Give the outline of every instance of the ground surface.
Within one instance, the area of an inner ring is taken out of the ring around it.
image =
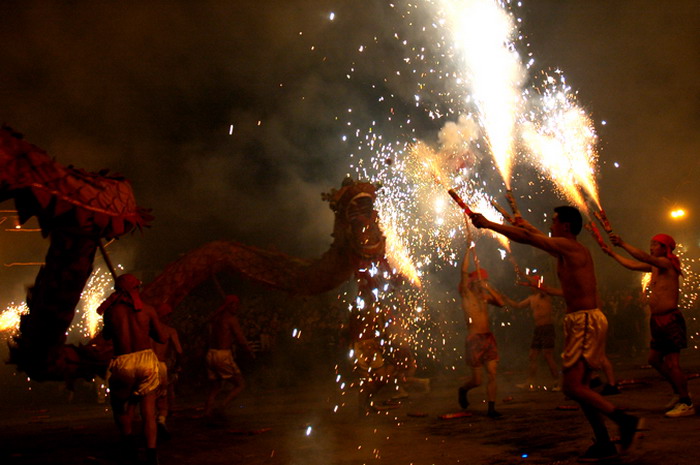
[[[332,378],[284,389],[266,389],[254,383],[229,409],[228,422],[210,425],[201,417],[202,392],[179,397],[177,410],[170,422],[173,439],[159,445],[161,464],[335,464],[339,465],[384,464],[574,464],[579,454],[589,446],[592,436],[580,410],[562,410],[562,406],[575,406],[560,393],[539,390],[533,392],[517,389],[514,385],[522,380],[522,372],[501,374],[498,407],[504,416],[496,421],[486,417],[483,387],[471,392],[472,417],[444,420],[438,416],[457,411],[456,390],[462,373],[453,376],[443,375],[432,380],[432,390],[427,394],[414,394],[393,409],[367,416],[358,415],[356,392],[341,396]],[[113,464],[118,451],[117,435],[108,406],[79,396],[69,405],[56,384],[18,393],[16,387],[4,388],[0,406],[0,463],[17,465],[42,464]],[[645,417],[648,429],[638,447],[630,454],[611,463],[687,465],[700,463],[697,441],[700,436],[700,416],[671,419],[663,417],[663,407],[670,398],[670,390],[651,369],[642,367],[643,360],[613,360],[619,379],[625,383],[622,394],[610,398],[618,405]],[[690,354],[684,358],[685,369],[692,377],[700,371],[700,357]],[[700,378],[694,377],[688,383],[700,399]]]

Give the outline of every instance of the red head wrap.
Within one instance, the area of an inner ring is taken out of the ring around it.
[[[117,277],[115,284],[115,289],[121,294],[130,296],[135,311],[139,311],[144,307],[138,291],[141,285],[141,281],[131,274],[124,274]]]
[[[232,311],[236,311],[239,305],[240,300],[239,300],[238,296],[232,294],[226,296],[223,304],[219,307],[217,309],[213,314],[216,315],[223,311],[229,309]]]
[[[484,280],[488,280],[488,275],[487,271],[483,268],[479,268],[479,269],[472,272],[468,275],[470,281]]]
[[[678,273],[682,275],[680,263],[680,259],[676,255],[672,253],[676,246],[676,242],[670,235],[664,234],[657,234],[650,240],[660,243],[666,247],[666,256],[671,262],[674,268]]]

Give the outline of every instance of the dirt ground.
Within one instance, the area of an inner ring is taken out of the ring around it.
[[[358,414],[357,393],[342,395],[331,377],[282,389],[265,389],[252,381],[246,392],[230,406],[227,421],[210,424],[201,417],[202,391],[180,396],[170,424],[173,439],[159,444],[160,464],[327,464],[348,465],[377,463],[415,465],[444,464],[571,464],[590,445],[592,435],[579,410],[560,393],[541,390],[531,391],[516,389],[515,384],[522,381],[523,372],[506,372],[499,376],[499,409],[504,415],[495,421],[485,416],[484,388],[471,392],[470,418],[440,419],[440,415],[457,411],[456,390],[466,370],[433,378],[430,393],[416,393],[381,413],[364,416]],[[116,464],[119,444],[109,408],[79,391],[70,405],[57,384],[18,388],[24,380],[16,379],[4,383],[0,404],[0,458],[3,464]],[[700,416],[671,419],[663,417],[663,407],[670,398],[670,389],[652,369],[643,366],[643,358],[638,360],[613,360],[618,377],[623,384],[623,393],[609,398],[619,406],[646,417],[647,430],[635,451],[610,463],[687,465],[700,463],[696,442],[700,434]],[[693,351],[683,357],[684,368],[689,375],[691,392],[700,393],[700,356]]]

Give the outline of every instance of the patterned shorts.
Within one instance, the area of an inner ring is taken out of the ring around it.
[[[488,333],[472,334],[467,337],[466,344],[466,353],[468,365],[472,367],[482,367],[486,362],[500,359],[499,358],[495,337],[491,332]]]
[[[650,321],[651,335],[651,339],[650,348],[663,354],[676,353],[683,349],[687,348],[687,333],[685,320],[681,312],[677,309],[673,309],[668,311],[651,315]]]

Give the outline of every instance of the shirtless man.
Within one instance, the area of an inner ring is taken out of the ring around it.
[[[239,304],[239,298],[234,295],[228,295],[222,305],[212,315],[209,326],[209,348],[206,359],[210,385],[205,407],[205,416],[210,417],[213,413],[216,397],[223,388],[225,383],[229,382],[233,385],[230,391],[223,400],[221,406],[222,412],[229,403],[243,391],[245,384],[241,371],[235,362],[232,349],[234,342],[238,344],[254,358],[254,353],[241,328],[237,315]]]
[[[552,391],[560,390],[558,385],[559,377],[559,370],[554,359],[553,352],[555,344],[555,330],[552,315],[553,311],[552,300],[552,295],[561,295],[561,292],[550,294],[550,288],[544,287],[539,276],[529,276],[525,285],[531,288],[531,295],[519,302],[506,299],[509,306],[516,308],[531,308],[535,326],[529,354],[529,362],[527,383],[516,386],[533,390],[534,386],[538,359],[541,353],[549,368],[553,384]]]
[[[651,340],[648,361],[670,384],[673,389],[675,396],[668,406],[669,410],[664,414],[671,418],[696,415],[688,389],[687,381],[679,363],[680,350],[687,347],[686,321],[678,308],[680,265],[678,257],[672,252],[676,245],[674,239],[669,235],[659,234],[651,238],[649,254],[623,241],[619,235],[610,233],[610,239],[615,246],[620,247],[630,254],[635,260],[620,255],[607,246],[603,247],[604,251],[625,267],[632,270],[651,273],[649,304],[651,312],[650,324],[651,330]]]
[[[158,342],[165,342],[166,337],[154,308],[141,301],[138,290],[141,283],[133,275],[125,274],[118,277],[115,284],[116,293],[111,298],[111,305],[104,309],[104,323],[103,334],[106,339],[113,340],[114,356],[109,365],[110,400],[115,421],[126,444],[125,452],[135,458],[136,448],[132,427],[135,406],[139,403],[147,447],[146,451],[148,464],[157,464],[156,442],[157,436],[155,412],[156,391],[159,384],[158,360],[151,347],[151,338]]]
[[[470,218],[477,228],[487,228],[504,235],[513,241],[530,245],[545,251],[557,258],[557,272],[566,305],[564,324],[565,347],[562,356],[563,371],[562,388],[565,395],[579,403],[595,435],[595,442],[578,460],[593,462],[613,457],[618,453],[608,434],[603,415],[615,422],[619,428],[621,449],[625,451],[634,443],[643,419],[625,413],[599,394],[591,389],[589,385],[591,370],[600,367],[605,350],[605,342],[607,330],[607,320],[598,307],[597,286],[593,262],[589,250],[576,239],[582,227],[583,221],[578,209],[568,206],[554,208],[551,226],[551,238],[518,217],[515,226],[493,223],[477,213]]]
[[[156,403],[157,427],[159,438],[166,440],[170,438],[170,434],[167,428],[166,423],[174,397],[174,386],[181,363],[183,351],[180,342],[177,330],[167,324],[172,309],[168,304],[164,304],[160,309],[161,320],[166,339],[165,343],[159,343],[153,340],[153,349],[159,361],[159,369],[160,385],[157,394]]]
[[[488,273],[481,267],[477,271],[469,272],[469,248],[462,262],[459,290],[461,298],[461,305],[467,326],[468,331],[465,347],[466,351],[465,355],[467,363],[471,368],[471,378],[458,389],[458,402],[463,409],[468,408],[468,392],[482,384],[484,366],[487,373],[487,394],[488,408],[487,415],[492,418],[497,418],[502,415],[494,409],[497,391],[496,377],[497,365],[499,359],[495,337],[491,331],[488,315],[488,305],[504,306],[505,302],[502,296],[487,283]]]

